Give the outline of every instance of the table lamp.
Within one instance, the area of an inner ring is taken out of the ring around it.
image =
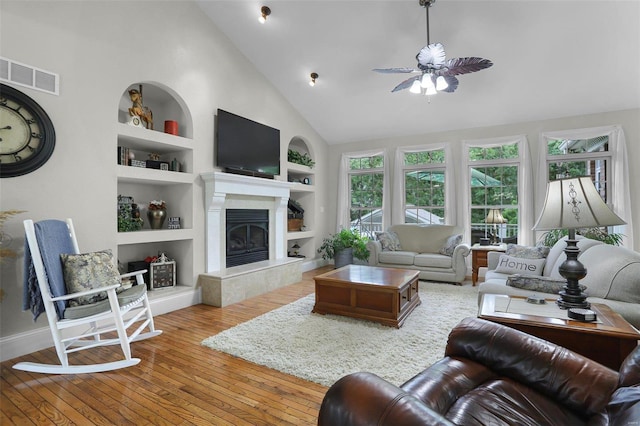
[[[558,306],[563,309],[576,308],[588,309],[590,305],[586,300],[586,295],[582,292],[578,281],[587,275],[587,271],[583,264],[578,260],[579,250],[575,236],[576,229],[622,225],[626,223],[619,217],[606,205],[589,177],[579,177],[552,181],[548,183],[543,209],[533,229],[540,230],[568,229],[569,233],[565,248],[566,260],[559,268],[559,273],[568,281],[563,290],[559,292],[560,297],[557,301]]]
[[[502,224],[507,222],[502,215],[500,209],[490,209],[484,223],[493,224],[494,230],[492,241],[492,244],[497,245],[498,243],[498,239],[497,224]]]

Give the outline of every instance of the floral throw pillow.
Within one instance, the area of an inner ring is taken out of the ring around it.
[[[112,285],[115,284],[120,284],[120,276],[114,262],[114,258],[111,250],[105,250],[96,252],[81,254],[61,254],[61,258],[66,288],[68,293],[74,293]],[[76,306],[90,304],[108,298],[106,291],[105,291],[69,300],[69,306]]]
[[[562,279],[557,279],[546,277],[515,274],[507,277],[507,286],[519,288],[536,292],[540,292],[553,294],[557,294],[563,289],[566,284],[566,280]],[[580,284],[581,289],[584,291],[587,287]]]
[[[549,247],[541,246],[530,247],[514,244],[508,244],[505,254],[510,256],[519,258],[538,259],[544,259],[548,256],[550,249]]]
[[[462,241],[462,234],[457,234],[449,237],[445,243],[439,251],[440,254],[448,256],[452,256],[455,249]]]
[[[381,243],[382,249],[384,251],[395,251],[402,250],[398,235],[392,231],[387,231],[385,232],[376,232],[376,236],[377,240]]]

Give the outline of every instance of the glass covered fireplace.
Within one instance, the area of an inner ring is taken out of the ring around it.
[[[226,267],[230,267],[257,262],[269,259],[269,210],[253,209],[226,209]]]

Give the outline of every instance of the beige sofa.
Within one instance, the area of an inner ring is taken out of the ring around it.
[[[580,284],[586,286],[587,300],[592,303],[600,303],[605,304],[625,318],[631,324],[640,330],[640,253],[621,247],[607,245],[595,240],[579,237],[578,246],[581,252],[578,258],[587,269],[587,276],[580,280]],[[502,253],[491,251],[488,255],[488,267],[484,282],[479,285],[479,301],[484,293],[528,296],[534,293],[540,296],[552,298],[557,297],[557,293],[544,293],[530,283],[515,284],[525,288],[520,288],[507,285],[509,274],[497,272],[498,262]],[[566,259],[564,252],[566,237],[557,242],[550,250],[543,267],[542,276],[544,280],[552,280],[563,281],[562,276],[558,273],[558,268]]]
[[[450,238],[462,234],[462,229],[455,226],[441,225],[398,224],[390,227],[387,231],[394,232],[397,236],[401,247],[395,250],[391,249],[384,250],[379,240],[368,241],[367,247],[370,252],[369,265],[374,266],[420,270],[419,278],[423,280],[440,281],[460,283],[465,279],[467,268],[465,258],[470,252],[470,245],[461,243],[456,245],[447,247],[447,243],[451,242]],[[442,253],[449,251],[450,255]]]

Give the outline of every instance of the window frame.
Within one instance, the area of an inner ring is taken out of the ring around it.
[[[533,210],[533,195],[530,189],[533,185],[533,173],[528,144],[526,135],[513,135],[504,137],[470,140],[463,140],[463,147],[462,152],[464,168],[461,172],[461,188],[465,188],[462,192],[464,197],[460,205],[463,206],[461,223],[464,225],[465,239],[471,242],[471,194],[470,175],[472,167],[485,166],[488,162],[491,166],[512,165],[517,165],[518,169],[517,177],[518,205],[518,226],[517,237],[518,244],[527,245],[534,245],[535,241],[532,229],[534,223]],[[518,144],[518,157],[511,159],[481,160],[471,161],[469,156],[471,148],[493,148],[513,144]]]
[[[447,150],[443,147],[426,146],[409,150],[397,150],[400,157],[398,162],[402,166],[398,168],[400,175],[397,172],[395,177],[401,180],[402,189],[401,200],[402,198],[401,207],[402,215],[399,219],[406,224],[406,216],[407,206],[406,202],[407,194],[406,175],[408,171],[414,171],[416,172],[427,171],[431,172],[436,171],[441,171],[444,178],[444,198],[442,206],[429,205],[431,206],[415,206],[416,209],[423,207],[428,208],[430,213],[434,208],[441,208],[444,212],[442,219],[442,224],[447,223],[447,194],[448,186],[452,184],[448,180]],[[443,154],[443,161],[439,163],[433,163],[413,164],[407,165],[405,159],[407,154],[418,153],[427,153],[441,151]]]

